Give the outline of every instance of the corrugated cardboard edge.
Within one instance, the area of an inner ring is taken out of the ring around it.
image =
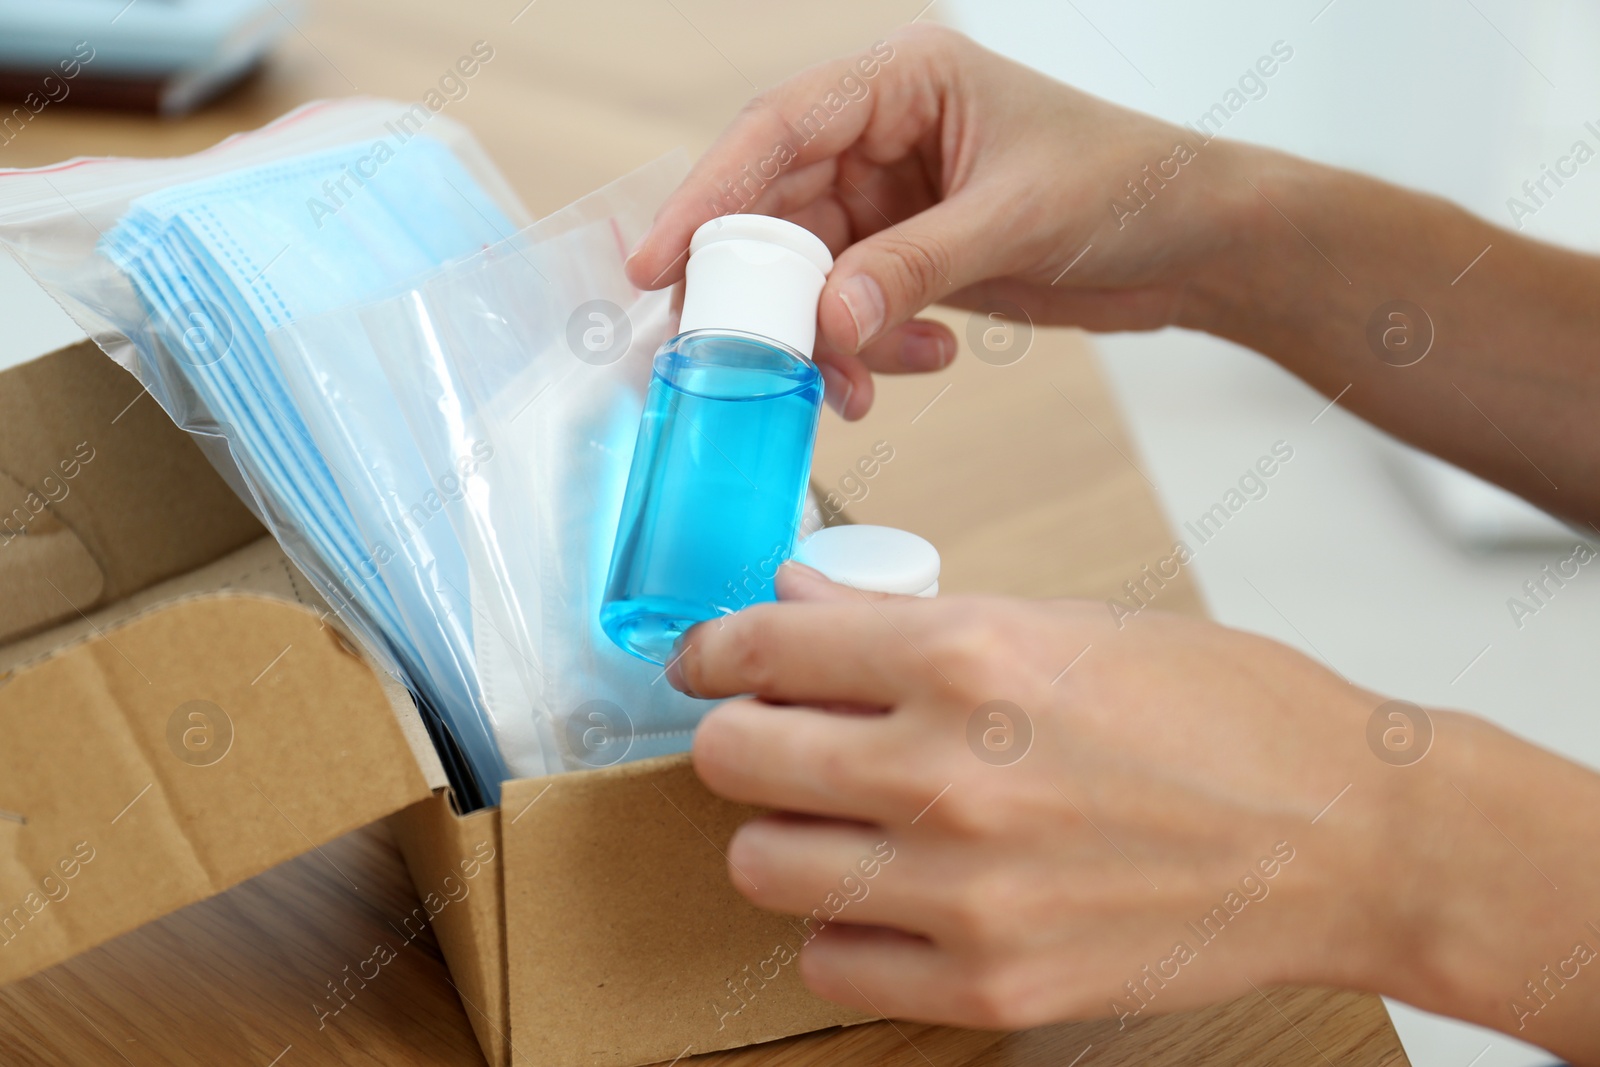
[[[448,790],[438,790],[430,797],[390,817],[388,823],[425,907],[433,913],[433,931],[447,961],[454,984],[490,1066],[505,1067],[509,1064],[509,1015],[506,983],[502,851],[500,845],[500,809],[487,809],[463,816],[456,812]],[[442,903],[431,905],[427,898],[431,891]]]
[[[74,616],[76,605],[93,605],[102,598],[106,584],[105,573],[76,533],[56,515],[46,497],[29,486],[21,485],[0,469],[0,638],[34,631]],[[66,484],[51,476],[49,484],[58,493],[67,489]],[[30,516],[25,523],[17,521],[23,516]]]
[[[209,463],[195,439],[177,427],[130,374],[86,340],[0,373],[0,477],[0,591],[0,634],[7,640],[133,593],[217,559],[264,534],[261,526]],[[16,612],[15,598],[31,585],[43,590],[30,611]],[[83,576],[86,554],[100,573],[93,581]],[[70,605],[40,580],[45,577],[70,598]]]
[[[544,1020],[529,1020],[524,1012],[521,1033],[534,1035],[513,1046],[509,956],[525,955],[523,938],[511,932],[505,909],[504,886],[523,878],[505,857],[499,809],[459,816],[447,792],[439,789],[432,798],[393,816],[389,821],[417,886],[439,883],[479,843],[492,835],[502,860],[493,896],[486,892],[448,919],[435,920],[435,931],[490,1067],[566,1062],[550,1056]],[[697,798],[726,808],[735,826],[755,814],[757,810],[723,802],[707,793],[694,777],[687,753],[600,769],[506,783],[502,804],[514,812],[513,827],[541,800],[583,794],[617,777],[638,783],[660,780],[683,785],[685,773]],[[814,998],[804,988],[776,990],[765,1013],[752,1013],[744,1032],[732,1031],[693,1050],[699,1052],[738,1047],[841,1025],[853,1025],[873,1020]],[[694,1030],[691,1005],[683,1026],[667,1027],[653,1041],[660,1054],[624,1054],[621,1062],[633,1064],[682,1056],[677,1034]],[[649,887],[630,906],[641,909],[660,898],[670,884],[655,880],[648,849],[631,853],[639,858],[640,884]],[[559,995],[564,971],[543,961],[533,964]],[[582,1043],[584,1035],[612,1029],[589,1022],[564,1036],[567,1047]],[[780,918],[756,911],[740,898],[735,901],[747,923],[752,912],[773,929]],[[824,527],[852,523],[845,511],[820,510]],[[702,859],[726,888],[726,874],[714,856]],[[561,868],[544,867],[534,875],[553,885],[550,872]],[[533,921],[552,927],[553,912],[533,916]],[[601,923],[589,936],[611,937],[608,925]],[[578,1060],[587,1067],[613,1061],[597,1058]],[[822,494],[814,480],[809,488],[818,501]]]
[[[324,601],[271,537],[263,537],[227,556],[132,595],[98,611],[74,612],[70,620],[47,631],[0,646],[0,685],[4,684],[11,672],[91,640],[138,617],[195,596],[227,591],[256,593],[298,604],[317,614],[323,623],[345,633],[337,618],[329,614]],[[408,741],[417,765],[421,768],[430,789],[443,786],[447,778],[410,693],[395,679],[375,668],[374,675]],[[345,634],[352,646],[356,639]]]
[[[0,983],[21,978],[235,884],[427,796],[429,789],[381,685],[365,660],[306,608],[267,596],[225,593],[191,597],[148,611],[17,670],[0,691],[0,808],[11,814],[0,820]]]
[[[698,780],[685,753],[596,770],[505,783],[501,806],[516,815],[502,823],[506,963],[512,1063],[549,1067],[624,1067],[746,1045],[869,1019],[815,997],[802,985],[793,958],[809,937],[800,920],[759,910],[734,889],[724,854],[735,829],[760,811],[713,796]]]

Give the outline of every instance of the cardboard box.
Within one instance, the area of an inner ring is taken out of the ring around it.
[[[490,1064],[625,1067],[867,1020],[810,996],[785,958],[807,938],[800,923],[756,910],[732,889],[721,853],[736,826],[754,813],[704,791],[684,755],[506,784],[502,807],[460,816],[408,694],[365,662],[308,585],[201,454],[129,376],[86,342],[0,374],[0,983],[15,981],[229,887],[376,819],[390,817],[422,904],[414,922],[430,921]]]

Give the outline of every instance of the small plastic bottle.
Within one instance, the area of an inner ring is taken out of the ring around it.
[[[677,638],[694,624],[774,597],[773,576],[792,550],[801,519],[824,385],[812,358],[818,300],[833,259],[821,240],[800,226],[768,216],[732,215],[706,222],[691,238],[680,332],[658,350],[628,480],[599,621],[617,646],[652,663],[665,663]]]

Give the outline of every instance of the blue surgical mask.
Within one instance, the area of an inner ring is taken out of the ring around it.
[[[319,582],[326,599],[361,632],[387,650],[422,703],[442,717],[467,766],[452,775],[467,804],[496,803],[505,768],[485,715],[473,665],[472,611],[440,612],[440,591],[453,588],[464,607],[471,580],[461,546],[448,536],[401,538],[383,533],[449,474],[428,470],[366,345],[322,346],[315,361],[279,361],[267,333],[309,316],[383,297],[415,277],[501,240],[515,229],[503,211],[441,143],[421,134],[384,153],[367,144],[345,146],[175,186],[139,197],[102,241],[99,249],[129,277],[149,313],[148,330],[134,338],[147,371],[162,381],[168,395],[191,396],[210,414],[251,484],[257,509],[292,550],[301,546],[328,569]],[[379,541],[394,552],[391,562],[375,558]]]

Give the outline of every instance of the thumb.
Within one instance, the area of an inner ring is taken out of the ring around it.
[[[901,598],[894,594],[860,590],[850,585],[833,582],[819,571],[805,564],[790,560],[782,564],[774,581],[779,601],[840,602],[882,601]]]
[[[963,196],[939,203],[901,223],[889,223],[886,228],[850,246],[838,256],[819,301],[819,324],[824,341],[840,352],[851,356],[944,296],[997,274],[993,257],[1001,244],[977,196]],[[876,212],[868,203],[863,210],[870,216]]]

